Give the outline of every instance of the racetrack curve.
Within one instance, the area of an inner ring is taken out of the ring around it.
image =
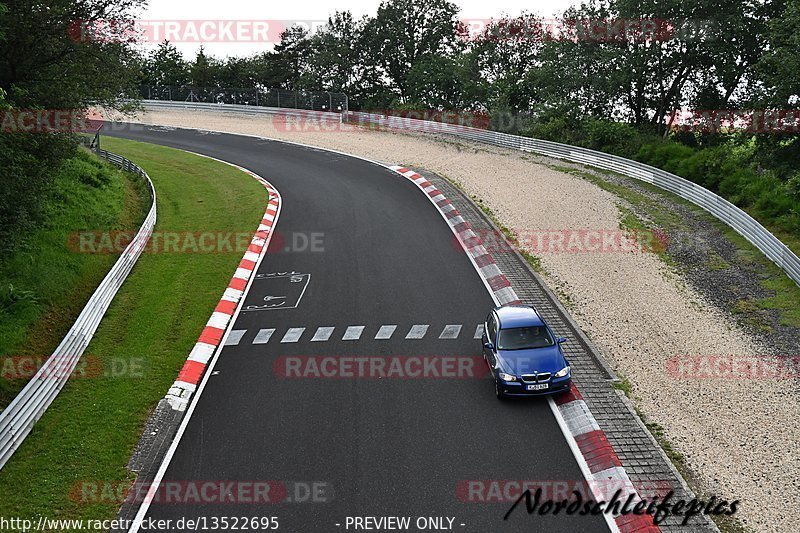
[[[265,297],[286,293],[293,302],[302,291],[297,307],[242,311],[231,329],[244,332],[236,345],[224,346],[166,472],[164,482],[282,480],[293,493],[293,484],[324,483],[328,502],[150,504],[148,518],[278,516],[283,532],[344,532],[347,516],[454,516],[453,530],[476,533],[514,531],[608,532],[603,517],[527,515],[521,507],[503,522],[510,503],[466,503],[457,498],[456,489],[467,480],[526,480],[541,483],[584,480],[580,470],[546,401],[497,402],[488,377],[456,379],[287,379],[276,375],[276,360],[289,356],[480,356],[480,343],[472,337],[493,304],[484,284],[442,217],[413,183],[374,163],[328,151],[244,136],[138,125],[129,129],[111,128],[106,134],[188,150],[240,165],[268,179],[282,194],[282,208],[270,249],[260,266],[242,309],[274,301]],[[304,274],[305,292],[263,275],[289,272]],[[358,340],[341,340],[349,326],[365,326]],[[297,342],[280,342],[289,328],[305,328]],[[421,339],[404,338],[413,325],[429,325]],[[328,341],[310,341],[320,327],[334,327]],[[462,325],[457,338],[439,338],[446,325]],[[374,339],[383,325],[397,325],[391,339]],[[253,344],[260,330],[275,330],[265,343]],[[193,228],[189,231],[213,231],[217,228]]]

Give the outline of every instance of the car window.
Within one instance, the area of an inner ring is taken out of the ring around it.
[[[487,318],[487,335],[490,342],[494,343],[496,338],[497,326],[493,312],[492,314],[491,312]]]
[[[556,343],[545,326],[529,326],[524,327],[501,329],[498,344],[498,349],[507,350],[528,349],[552,346]]]

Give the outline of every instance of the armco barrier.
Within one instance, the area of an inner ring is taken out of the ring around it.
[[[187,102],[156,100],[143,100],[142,103],[146,108],[159,109],[186,109],[210,111],[273,115],[284,114],[294,117],[315,117],[323,119],[332,119],[341,122],[343,114],[334,112],[314,111],[309,110],[284,107],[268,107],[247,105],[231,104],[224,104],[197,102]]]
[[[124,170],[138,174],[147,181],[151,193],[152,205],[138,232],[94,292],[71,328],[54,352],[14,399],[0,414],[0,469],[4,466],[61,390],[73,371],[94,334],[112,300],[144,249],[152,233],[156,220],[156,210],[155,191],[149,177],[144,170],[124,157],[102,150],[97,150],[98,155]]]
[[[731,227],[750,242],[782,269],[800,286],[800,259],[781,241],[748,214],[728,201],[705,188],[681,177],[645,164],[597,151],[568,145],[453,124],[436,123],[415,119],[357,112],[349,112],[348,121],[368,125],[377,125],[385,128],[446,134],[484,143],[530,152],[613,171],[651,184],[675,194],[697,205]]]

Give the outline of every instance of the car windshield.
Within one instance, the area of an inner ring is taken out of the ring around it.
[[[556,343],[545,326],[530,326],[528,327],[522,327],[503,329],[500,330],[498,342],[498,349],[505,350],[531,349],[552,346]]]

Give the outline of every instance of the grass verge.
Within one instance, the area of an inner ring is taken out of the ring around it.
[[[76,156],[68,160],[55,172],[53,189],[43,204],[43,210],[38,229],[24,236],[12,252],[0,258],[0,354],[4,354],[0,379],[0,408],[6,406],[27,381],[33,365],[24,365],[22,361],[42,360],[52,352],[68,330],[94,290],[117,259],[117,254],[75,254],[67,244],[72,233],[89,230],[134,230],[139,227],[149,207],[150,199],[144,181],[137,176],[125,173],[81,149]]]
[[[132,479],[125,466],[136,444],[149,412],[167,391],[244,253],[236,248],[215,253],[144,253],[117,295],[86,352],[101,368],[97,375],[71,379],[22,446],[4,468],[0,477],[0,516],[101,519],[114,517],[120,502],[110,492],[86,503],[75,490],[83,481],[116,488]],[[152,178],[158,198],[157,232],[230,232],[251,235],[256,229],[267,202],[267,192],[257,181],[228,165],[165,147],[116,139],[104,139],[104,148],[128,157],[144,168]]]

